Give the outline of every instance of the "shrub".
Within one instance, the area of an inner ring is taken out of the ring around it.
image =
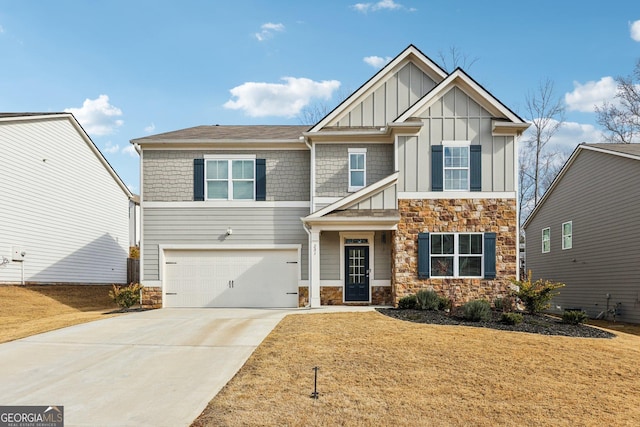
[[[416,307],[416,295],[408,295],[399,299],[398,304],[398,309],[415,309]]]
[[[513,311],[514,305],[514,301],[512,296],[506,295],[508,296],[503,297],[499,297],[494,300],[494,306],[496,311],[501,312],[509,312]]]
[[[476,322],[490,320],[491,316],[491,310],[490,303],[485,300],[480,299],[467,302],[463,307],[463,319]]]
[[[580,310],[567,310],[563,312],[562,319],[563,323],[566,323],[574,325],[582,324],[587,320],[588,316],[584,311]]]
[[[532,283],[532,274],[530,270],[527,279],[522,281],[516,280],[511,280],[514,285],[518,286],[518,290],[514,291],[514,295],[520,299],[529,313],[534,314],[540,313],[549,307],[551,299],[560,293],[556,290],[566,285],[563,284],[540,279]]]
[[[128,309],[134,305],[140,303],[140,292],[143,286],[137,283],[133,283],[126,286],[121,286],[113,285],[112,289],[109,293],[110,298],[120,307],[125,310]]]
[[[523,320],[523,315],[519,313],[507,312],[503,312],[502,316],[501,317],[501,322],[510,325],[515,325],[520,324]]]
[[[422,289],[417,292],[416,296],[417,302],[417,308],[423,310],[437,310],[439,305],[440,298],[435,291],[426,289]]]
[[[439,297],[438,304],[438,310],[442,311],[451,310],[452,306],[452,302],[450,298],[446,297]]]
[[[140,255],[140,251],[139,247],[135,246],[131,246],[129,249],[129,258],[134,259],[139,259]]]

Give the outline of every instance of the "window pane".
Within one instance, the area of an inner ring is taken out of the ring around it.
[[[228,179],[228,161],[224,160],[209,160],[205,163],[207,164],[206,171],[207,169],[207,174],[206,179]]]
[[[566,235],[570,235],[572,231],[572,223],[564,223],[563,226],[563,234]]]
[[[467,190],[468,186],[468,170],[460,169],[454,169],[450,170],[445,170],[445,189],[450,190]]]
[[[572,240],[571,236],[565,236],[567,237],[563,237],[563,249],[571,249],[572,247]]]
[[[352,171],[351,174],[351,186],[354,187],[362,187],[365,185],[364,178],[364,172],[360,171]]]
[[[471,252],[471,235],[466,234],[462,234],[458,236],[459,240],[459,253],[462,254],[470,254]]]
[[[253,179],[254,175],[254,162],[251,160],[232,160],[232,171],[233,179]]]
[[[228,181],[207,181],[207,199],[228,199]]]
[[[453,276],[453,257],[431,257],[431,276]]]
[[[253,181],[233,181],[233,200],[248,199],[253,199]]]
[[[482,254],[483,252],[483,236],[478,234],[474,234],[476,235],[471,235],[471,254]]]
[[[350,154],[350,169],[355,169],[364,170],[365,168],[364,161],[365,157],[364,154]]]
[[[437,254],[435,255],[446,254],[454,254],[454,234],[431,234],[431,254]]]
[[[468,147],[445,147],[444,159],[445,163],[445,167],[468,167]]]
[[[482,257],[460,257],[459,262],[459,276],[474,276],[479,277],[482,273],[481,266],[482,268]]]

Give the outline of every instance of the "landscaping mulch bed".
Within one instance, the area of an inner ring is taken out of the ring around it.
[[[545,315],[532,315],[523,313],[523,322],[517,325],[509,325],[501,322],[501,313],[493,312],[491,321],[477,322],[466,321],[455,313],[451,314],[441,311],[406,309],[384,308],[378,308],[377,311],[383,314],[396,319],[418,323],[445,325],[458,325],[489,328],[499,330],[523,332],[545,335],[554,335],[584,338],[615,338],[615,334],[596,328],[582,324],[574,325],[563,323],[561,319]]]

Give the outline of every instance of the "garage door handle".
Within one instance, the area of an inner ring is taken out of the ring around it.
[[[165,295],[177,295],[177,293],[173,292],[169,292],[165,293]]]
[[[285,294],[290,295],[298,295],[298,292],[288,292]]]
[[[285,263],[290,264],[296,264],[299,262],[295,261],[288,261]]]

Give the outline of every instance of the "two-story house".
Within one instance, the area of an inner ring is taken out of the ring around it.
[[[145,286],[145,304],[158,306],[267,307],[317,306],[332,304],[394,304],[403,296],[429,286],[458,305],[475,298],[492,299],[506,294],[518,267],[517,178],[517,138],[529,125],[459,68],[448,74],[412,44],[314,126],[202,126],[131,140],[141,152],[142,282]]]

